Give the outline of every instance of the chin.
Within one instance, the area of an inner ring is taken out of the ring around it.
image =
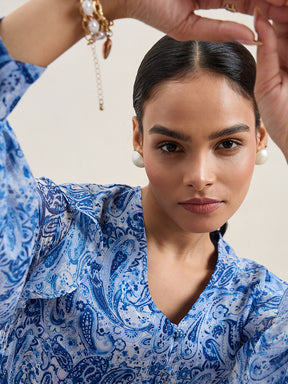
[[[228,221],[231,216],[224,214],[218,214],[215,212],[208,215],[194,215],[190,218],[177,215],[174,216],[175,222],[178,227],[185,232],[190,233],[196,233],[200,234],[209,233],[219,230],[224,224]],[[172,216],[171,219],[173,220]]]
[[[190,224],[186,225],[178,225],[184,232],[191,233],[195,233],[199,234],[210,233],[218,230],[224,223],[220,224],[219,226],[217,225],[211,225],[211,223],[203,224],[199,224],[193,223],[193,225]]]

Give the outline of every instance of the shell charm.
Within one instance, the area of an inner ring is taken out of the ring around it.
[[[107,38],[104,44],[103,43],[103,47],[102,51],[103,57],[104,59],[108,58],[109,54],[110,54],[112,46],[112,42],[110,38],[108,36]]]

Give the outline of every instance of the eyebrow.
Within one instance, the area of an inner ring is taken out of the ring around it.
[[[214,134],[209,135],[209,140],[212,140],[228,136],[234,134],[242,132],[249,132],[250,130],[249,126],[245,125],[247,124],[243,124],[239,123],[241,124],[236,124],[231,127],[224,129],[218,132],[212,133]]]
[[[149,130],[149,134],[161,134],[179,140],[191,142],[193,140],[192,139],[189,135],[175,131],[163,126],[159,125],[155,125]],[[232,126],[233,127],[226,128],[222,130],[209,135],[209,140],[213,140],[224,137],[234,134],[242,132],[249,132],[250,130],[249,126],[245,124],[240,123]]]
[[[160,134],[171,137],[171,138],[178,139],[184,141],[191,141],[191,137],[188,135],[175,131],[160,125],[155,125],[149,130],[149,134]]]

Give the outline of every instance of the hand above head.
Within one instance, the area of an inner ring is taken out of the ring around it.
[[[246,26],[230,21],[216,20],[203,17],[196,14],[198,10],[216,9],[223,8],[223,1],[219,0],[200,0],[196,1],[190,0],[127,0],[127,16],[137,19],[165,33],[178,40],[204,40],[219,41],[240,40],[249,42],[252,44],[254,40],[254,33]],[[245,9],[245,13],[250,11]],[[251,7],[251,14],[253,10]]]
[[[280,147],[288,162],[288,23],[281,22],[274,22],[272,26],[267,19],[258,11],[255,16],[255,28],[262,45],[258,47],[257,58],[257,75],[255,93],[259,109],[265,126],[274,142]]]
[[[260,8],[265,16],[269,18],[288,22],[288,7],[283,10],[283,7],[270,5],[266,0],[250,0],[249,2],[244,0],[227,0],[227,2],[220,0],[200,0],[196,1],[190,0],[126,0],[126,8],[127,14],[123,17],[132,17],[140,20],[154,27],[176,39],[181,40],[200,40],[223,41],[236,40],[252,44],[254,43],[254,34],[248,27],[235,22],[211,19],[197,15],[197,10],[220,9],[225,9],[249,15],[253,15],[256,6]]]
[[[254,33],[246,26],[230,21],[217,20],[201,17],[194,12],[200,10],[226,8],[235,9],[239,12],[252,15],[255,7],[259,6],[265,15],[277,21],[288,21],[288,7],[273,6],[265,0],[227,0],[227,4],[222,0],[101,0],[105,15],[109,20],[130,17],[137,19],[179,40],[187,40],[191,39],[200,40],[225,41],[236,40],[252,44],[254,40]],[[0,25],[0,33],[9,51],[15,58],[35,64],[46,66],[81,38],[83,34],[79,9],[81,0],[30,0],[12,14],[5,17]]]

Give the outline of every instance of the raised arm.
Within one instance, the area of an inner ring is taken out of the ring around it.
[[[26,3],[21,7],[3,19],[0,25],[0,34],[4,43],[13,58],[21,61],[42,66],[46,66],[54,60],[83,36],[81,24],[81,19],[79,11],[79,0],[33,0]]]
[[[0,34],[9,52],[15,59],[37,65],[46,66],[84,36],[83,34],[79,9],[80,5],[80,0],[30,0],[17,10],[3,19],[0,25]],[[209,19],[201,17],[194,13],[197,9],[221,8],[225,5],[222,0],[201,0],[197,1],[187,0],[101,0],[105,16],[110,20],[127,17],[138,19],[180,40],[196,39],[221,41],[230,40],[238,40],[253,44],[254,34],[245,26],[233,22]],[[252,15],[255,5],[260,6],[266,15],[273,16],[274,7],[268,6],[265,0],[252,0],[248,3],[244,0],[238,0],[237,5],[237,11]]]

